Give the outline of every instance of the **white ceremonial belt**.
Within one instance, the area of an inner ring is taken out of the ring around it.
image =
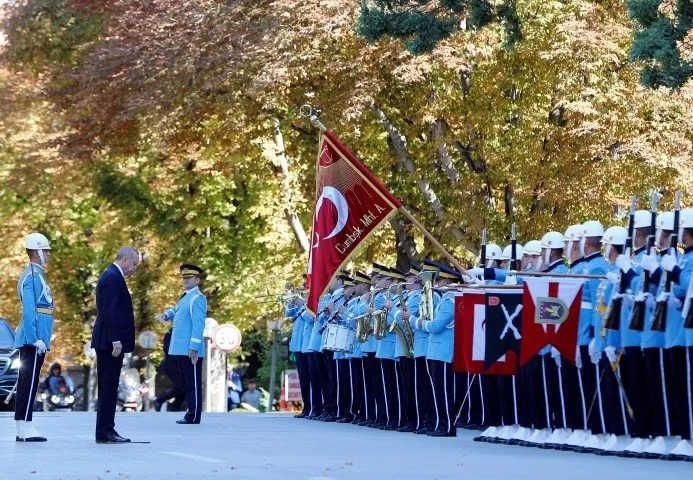
[[[586,310],[592,310],[593,308],[593,304],[590,302],[583,302],[585,301],[581,302],[581,309]]]
[[[201,340],[196,338],[191,338],[191,342],[194,343],[201,343]]]

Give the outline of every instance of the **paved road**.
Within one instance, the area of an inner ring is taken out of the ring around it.
[[[14,441],[15,427],[11,414],[0,413],[0,479],[119,479],[186,479],[201,480],[209,478],[242,479],[417,479],[513,479],[590,480],[599,478],[636,480],[657,478],[676,479],[693,479],[693,466],[689,463],[625,459],[472,442],[473,432],[461,432],[458,438],[437,438],[394,432],[387,432],[356,426],[294,419],[286,414],[204,414],[202,425],[195,426],[174,424],[180,413],[119,413],[116,418],[118,432],[135,440],[149,440],[152,444],[98,445],[93,440],[94,413],[37,413],[34,424],[50,439],[46,444],[22,444]]]

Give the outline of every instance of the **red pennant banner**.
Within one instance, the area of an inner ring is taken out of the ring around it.
[[[525,279],[523,287],[523,298],[522,337],[520,349],[520,366],[524,365],[528,362],[546,345],[552,345],[569,361],[575,365],[576,346],[582,296],[583,280],[571,278],[545,277]]]
[[[325,131],[322,136],[318,164],[318,177],[315,206],[312,224],[312,234],[307,283],[309,288],[307,310],[315,314],[317,310],[319,299],[326,290],[335,275],[349,259],[363,241],[385,222],[390,215],[403,206],[347,148],[342,145],[330,131]]]

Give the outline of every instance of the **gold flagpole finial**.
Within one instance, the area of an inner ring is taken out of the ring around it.
[[[305,104],[300,107],[299,113],[300,112],[301,117],[306,118],[312,123],[323,131],[328,130],[325,126],[319,119],[322,114],[322,111],[313,107],[309,104]]]

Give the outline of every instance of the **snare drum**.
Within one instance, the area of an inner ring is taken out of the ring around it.
[[[349,352],[352,350],[355,337],[355,332],[351,329],[339,324],[331,324],[327,326],[326,331],[325,339],[323,347],[326,350],[337,352]]]

